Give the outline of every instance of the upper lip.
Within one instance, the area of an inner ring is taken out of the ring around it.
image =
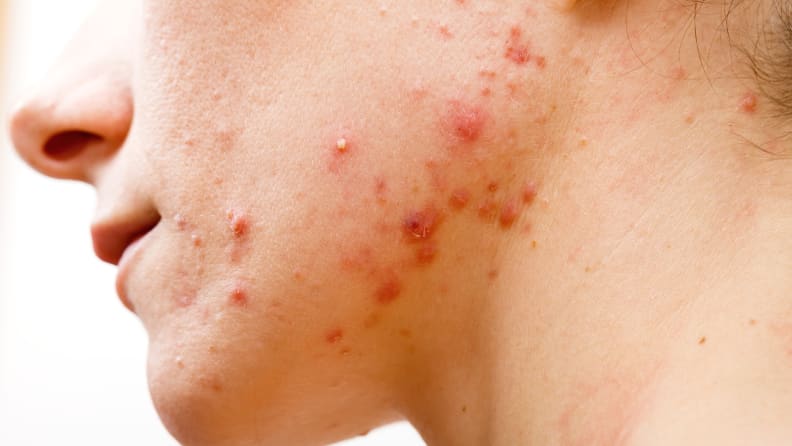
[[[117,265],[124,252],[131,243],[145,235],[157,225],[161,217],[156,213],[145,212],[140,214],[116,215],[101,219],[92,224],[91,231],[95,253],[102,261]]]

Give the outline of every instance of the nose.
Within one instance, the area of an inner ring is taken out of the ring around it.
[[[50,79],[46,87],[22,101],[12,114],[9,123],[10,136],[17,151],[29,165],[46,175],[56,178],[95,182],[98,174],[108,161],[114,157],[125,141],[132,122],[133,106],[130,84],[127,70],[112,69],[106,65],[101,69],[82,70],[54,80]]]

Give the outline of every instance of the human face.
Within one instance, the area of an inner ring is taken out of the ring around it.
[[[356,2],[171,1],[107,3],[37,95],[24,102],[10,124],[15,144],[28,163],[50,176],[88,181],[97,187],[98,205],[92,230],[98,256],[119,266],[118,293],[140,318],[150,335],[149,380],[155,404],[168,429],[185,444],[309,444],[343,438],[398,417],[406,409],[400,392],[411,385],[419,364],[441,360],[459,345],[450,338],[471,316],[468,296],[484,295],[499,274],[495,266],[502,238],[531,240],[528,217],[542,183],[537,158],[524,156],[549,143],[544,129],[555,110],[549,98],[552,85],[542,75],[548,68],[550,46],[529,41],[544,32],[533,10],[520,6],[485,7],[464,2],[384,2],[378,7]]]

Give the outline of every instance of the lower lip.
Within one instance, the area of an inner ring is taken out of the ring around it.
[[[132,263],[137,256],[136,255],[140,250],[142,241],[145,237],[145,235],[133,241],[124,251],[118,265],[118,272],[116,280],[116,290],[119,297],[124,306],[134,313],[135,312],[134,307],[126,292],[126,280],[130,273]]]

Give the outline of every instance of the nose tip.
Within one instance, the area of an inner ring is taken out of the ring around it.
[[[21,157],[35,169],[51,177],[93,182],[98,169],[117,152],[125,140],[132,121],[132,100],[128,85],[103,74],[89,81],[77,79],[58,88],[51,88],[33,95],[20,103],[9,119],[9,132],[13,143]]]

